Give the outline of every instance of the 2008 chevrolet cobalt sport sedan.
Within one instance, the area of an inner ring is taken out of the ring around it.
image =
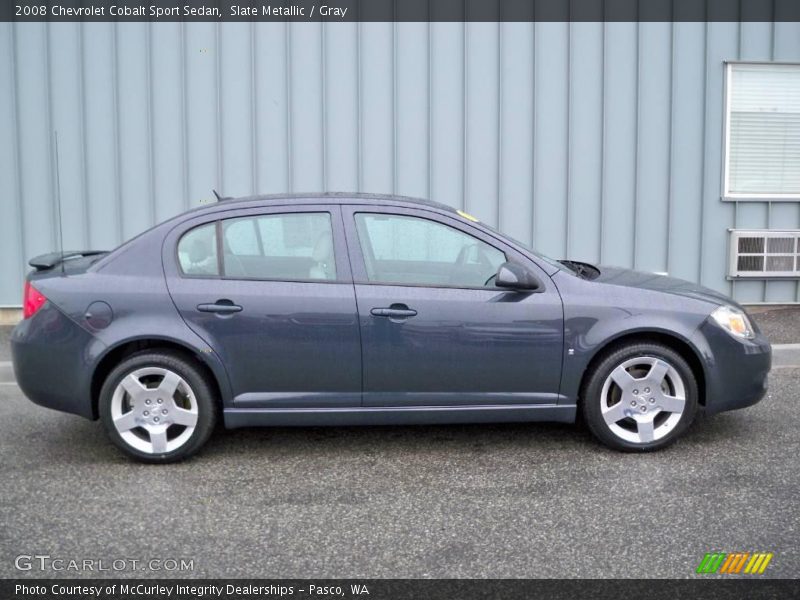
[[[619,451],[647,451],[665,447],[686,431],[698,410],[713,413],[750,406],[764,396],[771,359],[769,343],[732,299],[696,285],[664,276],[543,257],[462,212],[429,201],[350,194],[230,198],[188,212],[155,227],[109,253],[85,252],[58,253],[35,258],[24,291],[24,318],[12,335],[13,364],[20,388],[33,402],[103,422],[112,441],[131,457],[150,462],[173,462],[195,453],[208,438],[220,416],[226,426],[392,424],[536,421],[574,421],[580,412],[596,438]]]

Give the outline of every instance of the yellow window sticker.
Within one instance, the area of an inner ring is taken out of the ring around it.
[[[461,210],[457,210],[457,213],[462,217],[474,222],[479,222],[479,220],[475,217]]]

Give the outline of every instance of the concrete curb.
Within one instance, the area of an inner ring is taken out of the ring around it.
[[[0,307],[0,326],[13,326],[22,320],[22,309],[14,308]]]
[[[800,344],[776,344],[772,346],[773,350],[773,368],[795,368],[800,367]]]
[[[15,382],[12,364],[10,361],[0,361],[0,384],[5,385],[16,383]]]

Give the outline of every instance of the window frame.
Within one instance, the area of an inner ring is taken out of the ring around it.
[[[800,68],[800,62],[788,61],[753,61],[731,60],[723,62],[724,70],[723,141],[723,162],[721,187],[722,189],[721,200],[730,202],[751,201],[774,202],[796,202],[800,200],[800,193],[792,194],[784,194],[771,192],[765,193],[741,193],[731,192],[729,187],[730,163],[730,141],[731,125],[730,127],[732,95],[731,91],[733,67],[740,65],[787,66]]]
[[[353,283],[347,255],[347,248],[342,229],[341,211],[339,205],[322,205],[298,204],[296,205],[283,205],[215,212],[207,215],[202,219],[195,219],[184,222],[175,235],[172,245],[175,272],[180,278],[233,281],[249,281],[332,284]],[[266,216],[299,213],[325,213],[329,214],[334,250],[334,262],[336,266],[336,279],[327,279],[272,278],[231,276],[225,274],[222,247],[223,221]],[[184,236],[195,229],[214,223],[216,228],[218,275],[196,274],[186,274],[181,266],[178,250],[179,245]]]
[[[414,217],[426,220],[452,228],[464,234],[483,242],[504,254],[507,262],[513,262],[524,265],[532,270],[541,281],[546,282],[550,277],[533,261],[499,239],[486,233],[477,226],[435,211],[397,206],[388,206],[363,204],[344,205],[342,215],[345,221],[345,227],[354,283],[358,285],[435,289],[479,290],[496,293],[507,291],[496,287],[400,282],[382,282],[369,280],[355,218],[358,213],[379,214],[391,216]],[[546,284],[540,291],[544,292]]]

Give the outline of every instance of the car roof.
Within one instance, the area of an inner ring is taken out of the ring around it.
[[[256,195],[232,198],[221,198],[217,203],[201,205],[198,210],[211,210],[218,208],[236,206],[245,206],[249,204],[262,205],[280,205],[290,203],[302,203],[343,204],[353,203],[357,204],[376,205],[420,207],[432,208],[448,212],[457,212],[453,207],[430,200],[390,194],[335,192],[314,192],[312,193],[270,194]]]

